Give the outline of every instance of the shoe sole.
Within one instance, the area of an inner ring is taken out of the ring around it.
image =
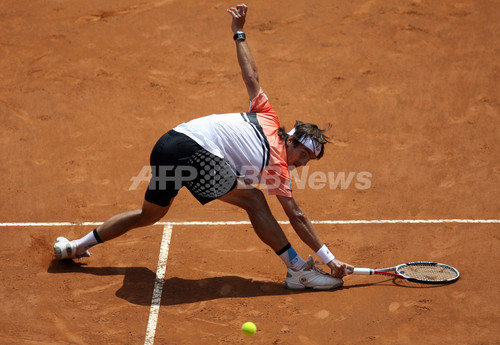
[[[62,252],[60,247],[56,244],[58,243],[54,244],[54,251],[56,259],[61,259],[62,257]]]
[[[315,290],[333,290],[339,288],[343,286],[343,282],[340,284],[335,286],[329,287],[308,287],[302,284],[289,284],[289,283],[285,281],[285,286],[287,289],[294,290],[302,290],[306,289]]]
[[[285,286],[287,289],[294,290],[312,289],[314,289],[310,287],[306,287],[305,285],[301,284],[291,284],[287,282],[285,282]]]
[[[64,239],[67,241],[65,238],[61,237],[59,237],[54,245],[54,252],[56,259],[58,259],[73,258],[71,257],[72,253],[72,249],[71,246],[68,246],[68,241],[65,245],[65,249],[61,248],[63,244],[60,242],[63,242],[59,240]],[[65,250],[67,255],[65,258],[64,255],[63,250]]]

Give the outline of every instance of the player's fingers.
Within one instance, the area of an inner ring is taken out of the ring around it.
[[[230,9],[234,10],[233,11],[233,12],[238,19],[240,17],[240,13],[238,9],[234,7]]]
[[[248,8],[247,7],[245,4],[241,4],[237,6],[237,7],[239,11],[242,16],[245,16]]]
[[[332,270],[332,276],[336,278],[342,278],[343,274],[343,271],[341,267],[338,267]]]
[[[338,278],[341,278],[347,275],[347,268],[345,263],[344,263],[340,265],[340,266],[337,270],[338,274],[337,275]]]
[[[239,16],[239,15],[236,10],[235,8],[230,8],[232,9],[227,9],[227,12],[231,14],[233,17],[234,18],[238,18]]]

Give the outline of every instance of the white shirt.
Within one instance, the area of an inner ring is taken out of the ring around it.
[[[180,125],[174,128],[175,131],[186,135],[196,142],[206,150],[219,157],[227,159],[237,171],[238,175],[244,177],[254,177],[258,176],[262,168],[263,157],[266,154],[261,141],[251,124],[244,119],[240,113],[230,113],[228,114],[215,114],[195,119]]]

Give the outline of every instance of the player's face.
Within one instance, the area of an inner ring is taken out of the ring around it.
[[[300,143],[296,147],[291,141],[287,141],[287,162],[288,166],[293,166],[298,167],[306,165],[310,159],[314,159],[315,156],[307,147]]]

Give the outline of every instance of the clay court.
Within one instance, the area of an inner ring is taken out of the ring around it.
[[[227,8],[237,4],[227,1],[160,0],[156,1],[1,1],[0,5],[0,134],[1,183],[0,222],[1,283],[0,344],[500,344],[497,271],[500,267],[500,99],[500,3],[493,1],[368,0],[342,1],[248,1],[247,40],[259,68],[260,81],[284,127],[291,130],[296,119],[332,127],[325,157],[295,172],[294,197],[338,258],[359,267],[384,267],[417,260],[444,262],[461,270],[458,282],[444,286],[417,285],[382,277],[346,276],[344,287],[336,291],[296,292],[284,289],[285,265],[254,233],[245,212],[218,200],[202,207],[185,189],[180,193],[166,218],[154,226],[139,229],[92,249],[92,257],[76,261],[53,261],[53,244],[58,235],[77,239],[114,214],[141,207],[147,183],[141,173],[149,163],[149,155],[158,137],[179,123],[204,115],[248,111],[248,102],[237,61]],[[304,258],[312,252],[296,236],[276,198],[268,197],[271,208],[293,245]],[[254,337],[245,337],[239,329],[245,321],[253,321],[259,329]]]

